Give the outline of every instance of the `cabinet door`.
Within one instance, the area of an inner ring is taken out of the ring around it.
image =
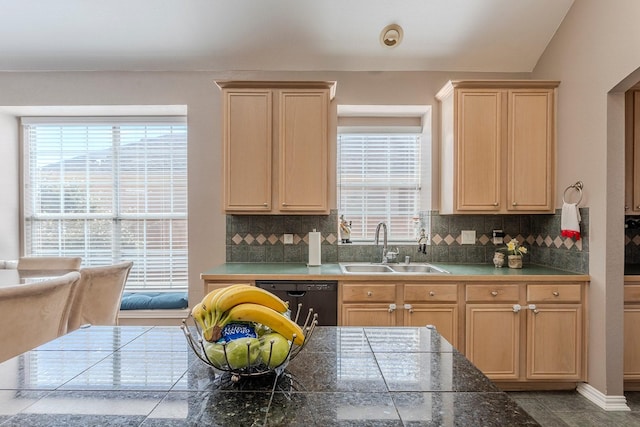
[[[508,126],[507,151],[508,155],[507,176],[507,210],[514,211],[544,211],[553,212],[553,186],[555,169],[554,140],[554,89],[522,89],[508,91]]]
[[[624,312],[624,380],[640,380],[640,306],[626,306]]]
[[[633,198],[631,206],[631,210],[636,213],[640,212],[640,91],[633,91],[633,120],[632,129],[633,135],[632,139],[633,153],[633,173],[632,177],[633,189]]]
[[[342,304],[342,322],[341,326],[396,326],[396,320],[397,314],[395,309],[390,308],[390,304]]]
[[[501,185],[501,147],[503,136],[503,111],[502,90],[484,90],[462,89],[457,92],[457,107],[456,111],[457,123],[457,142],[455,158],[455,167],[456,209],[462,211],[499,211],[500,207],[502,190]]]
[[[582,380],[583,333],[582,322],[582,306],[574,304],[551,304],[547,305],[538,305],[535,310],[527,310],[527,379],[563,379]]]
[[[520,342],[521,338],[520,327],[521,316],[519,312],[514,312],[513,305],[497,304],[466,304],[466,328],[465,347],[466,357],[486,375],[490,378],[496,380],[515,380],[520,378],[519,362],[520,358]]]
[[[280,140],[279,171],[279,211],[301,211],[328,212],[328,110],[329,94],[328,90],[282,90],[279,99],[279,136]]]
[[[268,90],[257,90],[229,90],[223,92],[224,100],[224,117],[223,121],[224,135],[224,208],[228,211],[271,211],[272,165],[272,92]]]
[[[404,326],[412,326],[423,327],[427,325],[433,325],[440,334],[450,343],[455,347],[459,347],[458,338],[458,308],[457,304],[411,304],[411,308],[404,309]]]

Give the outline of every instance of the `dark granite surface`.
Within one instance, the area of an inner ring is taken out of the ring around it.
[[[188,347],[179,327],[91,327],[79,330],[29,352],[0,364],[0,426],[332,426],[534,426],[539,425],[506,394],[501,391],[434,330],[426,328],[386,328],[318,327],[303,350],[288,366],[284,374],[276,378],[273,374],[232,383],[229,376],[213,370],[197,358]]]

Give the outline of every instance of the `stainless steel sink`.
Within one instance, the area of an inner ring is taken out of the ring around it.
[[[342,271],[346,273],[393,273],[394,271],[386,265],[378,264],[340,264]]]
[[[399,264],[397,265],[392,265],[390,266],[394,271],[404,273],[431,273],[448,274],[449,272],[445,270],[435,266],[428,264]]]
[[[339,263],[341,271],[346,274],[450,274],[448,271],[427,263],[403,264],[385,264],[363,263]]]

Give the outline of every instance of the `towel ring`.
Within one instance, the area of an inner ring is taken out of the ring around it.
[[[563,203],[567,203],[566,199],[567,193],[569,190],[573,189],[578,191],[579,195],[578,201],[574,204],[578,205],[581,202],[583,194],[583,185],[582,181],[579,181],[574,184],[569,186],[564,190],[563,197]]]

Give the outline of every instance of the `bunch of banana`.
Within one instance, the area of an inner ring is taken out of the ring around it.
[[[304,334],[301,327],[284,315],[288,309],[288,304],[269,291],[246,284],[237,284],[224,288],[216,289],[205,296],[201,302],[192,308],[192,316],[201,328],[205,341],[214,342],[218,340],[225,325],[232,322],[252,322],[261,324],[280,334],[297,345],[301,345],[304,341]]]

